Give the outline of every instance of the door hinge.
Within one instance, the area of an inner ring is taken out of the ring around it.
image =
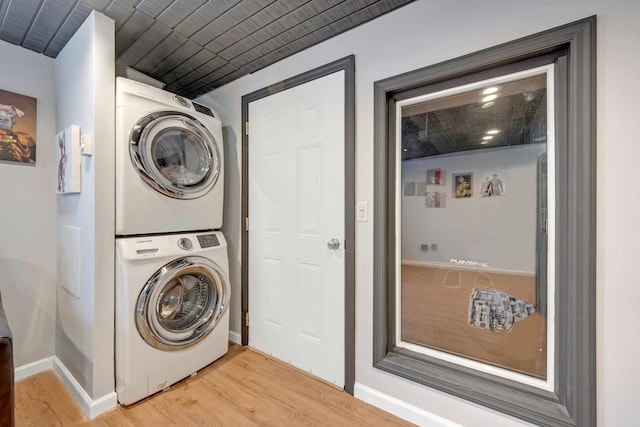
[[[245,231],[249,231],[249,217],[245,217]]]
[[[246,312],[245,315],[245,326],[247,326],[248,327],[250,323],[249,312]]]
[[[247,122],[249,121],[245,122],[245,133],[248,137],[249,133],[249,122]]]

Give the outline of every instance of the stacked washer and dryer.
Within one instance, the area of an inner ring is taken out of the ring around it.
[[[116,385],[119,403],[128,405],[166,388],[213,362],[228,351],[229,322],[227,309],[230,297],[227,246],[223,234],[218,230],[222,225],[224,176],[221,122],[210,108],[154,87],[119,76],[116,81]]]

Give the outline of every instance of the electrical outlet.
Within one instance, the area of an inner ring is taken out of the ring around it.
[[[429,244],[421,244],[420,249],[423,251],[428,251],[429,249]]]

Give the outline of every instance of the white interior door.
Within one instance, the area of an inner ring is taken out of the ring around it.
[[[249,221],[249,345],[340,387],[344,387],[345,281],[344,277],[345,261],[344,243],[345,233],[345,166],[344,162],[345,140],[345,71],[340,71],[249,103]]]

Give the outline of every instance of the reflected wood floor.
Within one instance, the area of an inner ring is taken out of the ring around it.
[[[469,325],[469,311],[470,301],[474,288],[485,289],[496,289],[528,302],[535,303],[535,277],[472,271],[464,269],[426,267],[402,265],[402,337],[407,341],[485,362],[544,379],[546,372],[546,319],[537,312],[527,318],[515,323],[509,332],[491,332]]]
[[[198,426],[373,426],[408,426],[412,424],[357,399],[296,369],[239,345],[231,344],[227,355],[200,371],[197,376],[184,380],[167,390],[128,407],[118,407],[90,421],[86,417],[53,371],[44,372],[20,381],[16,385],[16,427],[29,426]]]

